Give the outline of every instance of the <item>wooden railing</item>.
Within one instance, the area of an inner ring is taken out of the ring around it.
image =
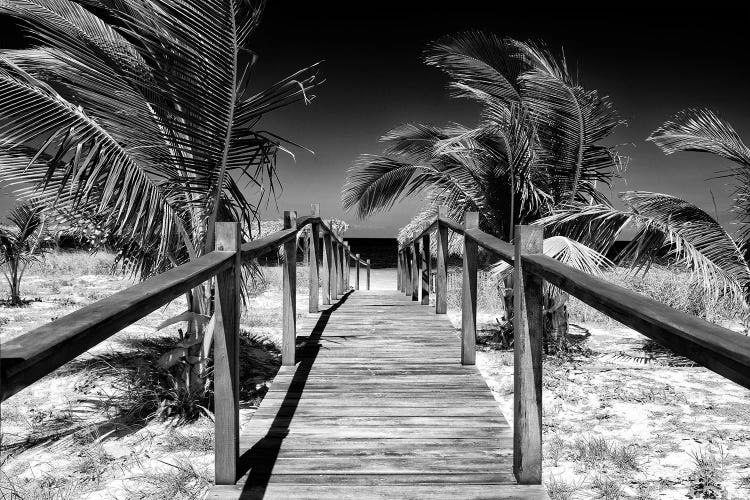
[[[318,205],[313,203],[311,215],[297,218],[295,212],[284,212],[284,230],[242,244],[239,224],[235,222],[221,222],[216,225],[215,251],[119,292],[4,343],[0,355],[0,390],[3,401],[119,331],[207,280],[216,277],[214,340],[215,446],[215,484],[234,484],[238,478],[239,436],[239,365],[240,280],[242,263],[283,247],[282,365],[295,365],[297,233],[307,225],[311,225],[309,271],[309,312],[319,312],[319,294],[325,306],[345,295],[349,287],[350,251],[347,243],[320,218]],[[357,257],[357,283],[360,263],[367,265],[369,287],[369,259],[366,263]]]
[[[447,313],[447,279],[448,230],[464,235],[462,313],[462,363],[469,366],[475,364],[475,348],[477,297],[477,268],[478,246],[488,250],[513,266],[514,388],[514,474],[520,484],[540,484],[542,456],[541,428],[542,402],[543,284],[545,280],[589,305],[668,348],[745,387],[750,389],[750,338],[671,308],[661,303],[568,266],[543,254],[543,227],[522,225],[515,228],[515,246],[478,229],[478,213],[466,212],[463,226],[449,219],[445,207],[440,207],[438,217],[423,231],[400,245],[398,252],[397,279],[400,290],[418,301],[420,286],[422,291],[422,304],[429,304],[430,250],[430,232],[437,230],[436,313]]]

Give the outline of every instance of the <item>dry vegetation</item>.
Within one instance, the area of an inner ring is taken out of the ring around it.
[[[553,500],[580,499],[750,498],[750,432],[747,427],[750,416],[750,391],[667,351],[630,329],[573,299],[569,306],[571,329],[576,338],[565,355],[545,358],[543,415],[544,481]],[[741,312],[725,301],[712,299],[690,284],[689,274],[658,268],[644,277],[634,277],[620,269],[607,274],[607,279],[684,311],[743,332]],[[479,366],[507,418],[512,422],[513,372],[513,352],[508,350],[497,350],[492,340],[500,307],[495,282],[488,274],[480,275],[478,286]],[[449,315],[456,326],[460,324],[460,270],[452,270],[449,291]]]
[[[748,498],[750,494],[750,393],[729,381],[664,352],[641,336],[575,301],[570,306],[573,333],[591,332],[561,357],[546,357],[544,385],[544,478],[552,499],[623,498]],[[154,332],[156,324],[184,309],[181,299],[154,313],[3,404],[0,498],[165,498],[202,498],[213,480],[213,423],[207,418],[175,427],[174,422],[150,422],[147,416],[162,395],[142,368],[175,339],[175,331]],[[43,265],[31,269],[24,285],[26,298],[39,298],[24,308],[0,308],[0,340],[4,341],[130,285],[130,278],[109,275],[112,256],[75,253],[49,256]],[[265,280],[254,283],[253,295],[242,317],[243,345],[243,425],[247,422],[277,367],[280,332],[280,268],[265,268]],[[477,362],[507,418],[512,418],[512,351],[498,350],[491,341],[499,304],[496,284],[489,275],[481,275],[479,285],[480,350]],[[730,306],[685,289],[686,277],[661,270],[636,281],[617,270],[608,277],[652,297],[670,299],[669,304],[737,329],[743,325]],[[448,315],[457,322],[460,303],[460,276],[452,269]],[[306,304],[307,274],[299,267],[298,304]],[[374,274],[374,282],[387,286],[396,281],[386,273]]]
[[[157,332],[154,326],[185,309],[184,300],[179,299],[136,323],[2,404],[2,448],[0,480],[0,499],[134,498],[164,499],[203,498],[213,479],[213,422],[207,417],[178,425],[176,421],[158,422],[148,419],[170,389],[152,367],[156,358],[176,341],[176,326]],[[132,284],[131,278],[109,275],[113,257],[107,254],[91,255],[82,252],[49,255],[44,263],[29,270],[24,282],[24,296],[35,300],[25,307],[0,309],[0,341],[4,342],[31,329],[109,295]],[[280,291],[281,276],[280,268],[264,268],[265,279],[254,282],[251,300],[242,315],[241,385],[243,403],[242,420],[246,422],[278,368],[281,318]],[[299,268],[300,292],[307,290],[307,276],[304,268]],[[299,305],[307,302],[306,293],[297,298]]]

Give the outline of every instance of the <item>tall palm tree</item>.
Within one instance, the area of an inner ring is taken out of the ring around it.
[[[481,229],[507,240],[511,240],[514,224],[529,222],[547,214],[557,205],[573,201],[596,202],[604,198],[596,188],[597,182],[608,184],[620,168],[621,161],[615,150],[601,143],[620,123],[609,99],[581,87],[570,74],[564,59],[556,57],[544,46],[499,37],[492,33],[472,31],[439,39],[427,48],[425,62],[442,70],[449,76],[449,86],[455,96],[472,98],[482,105],[481,122],[474,128],[453,123],[443,127],[409,124],[395,128],[380,139],[387,144],[383,155],[362,155],[349,171],[342,198],[346,209],[356,208],[360,218],[391,208],[397,201],[422,193],[428,199],[420,219],[433,215],[438,205],[446,204],[454,217],[468,210],[479,210]]]
[[[556,56],[542,45],[499,37],[492,33],[473,31],[446,37],[428,45],[424,62],[445,71],[454,96],[477,100],[481,106],[481,120],[475,128],[453,123],[441,127],[419,124],[406,124],[392,130],[380,139],[386,146],[383,155],[361,155],[349,171],[341,199],[346,209],[356,209],[360,218],[388,209],[402,199],[422,195],[426,200],[424,206],[407,227],[415,229],[434,217],[440,204],[448,206],[450,216],[460,219],[465,211],[479,211],[480,229],[512,242],[514,225],[533,222],[549,214],[562,203],[597,203],[606,199],[597,189],[597,183],[608,184],[621,167],[621,159],[613,148],[602,143],[621,122],[608,99],[585,89],[571,76],[564,58]],[[589,250],[589,263],[604,262],[597,253]],[[552,252],[556,256],[571,255],[563,252]]]
[[[540,221],[552,231],[570,236],[601,250],[611,246],[626,227],[635,228],[636,232],[632,240],[620,253],[618,260],[629,259],[636,268],[647,269],[657,254],[666,252],[679,263],[693,271],[708,293],[715,297],[725,295],[747,309],[750,302],[750,228],[750,150],[730,124],[709,109],[688,109],[680,112],[651,134],[648,140],[655,143],[667,154],[686,151],[711,153],[734,162],[734,166],[718,175],[732,179],[735,185],[732,212],[735,216],[736,230],[730,233],[710,214],[688,201],[667,194],[637,191],[619,193],[626,209],[619,209],[606,202],[593,205],[572,204],[558,209],[554,214]]]
[[[197,2],[176,0],[11,0],[0,3],[0,13],[16,18],[27,29],[35,46],[21,50],[3,50],[0,55],[0,179],[15,185],[19,196],[36,196],[75,219],[95,220],[123,267],[144,278],[196,258],[212,249],[215,221],[223,220],[241,221],[245,238],[252,238],[252,226],[261,203],[273,195],[275,183],[275,158],[285,141],[258,126],[263,115],[293,102],[310,99],[307,93],[316,83],[316,65],[302,70],[263,90],[250,90],[250,80],[255,72],[257,56],[248,48],[248,40],[260,21],[265,0],[208,0]],[[189,311],[201,315],[209,312],[208,292],[201,286],[187,296]],[[201,348],[202,321],[191,321],[191,352]],[[203,377],[196,377],[195,389],[201,391]],[[205,351],[196,366],[205,367]]]
[[[15,306],[22,304],[20,287],[23,276],[28,265],[33,262],[39,261],[50,248],[50,239],[45,223],[44,206],[35,201],[31,201],[17,206],[10,211],[7,217],[11,224],[0,227],[0,264],[3,268],[3,272],[9,286],[10,296],[10,305]]]

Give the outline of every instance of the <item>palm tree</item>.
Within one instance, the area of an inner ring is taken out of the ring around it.
[[[479,101],[482,110],[480,123],[475,128],[453,123],[441,127],[419,124],[406,124],[392,130],[380,139],[386,144],[383,155],[362,155],[348,172],[342,198],[345,209],[356,209],[360,218],[391,208],[395,202],[421,194],[426,200],[423,210],[412,220],[411,228],[435,216],[439,205],[447,206],[451,217],[461,218],[466,211],[479,211],[480,229],[512,242],[514,225],[532,223],[550,213],[562,203],[597,203],[606,199],[597,189],[597,183],[608,185],[621,166],[621,160],[614,148],[601,144],[621,122],[608,99],[582,87],[569,72],[564,58],[557,57],[544,46],[500,37],[488,32],[472,31],[446,37],[431,44],[426,51],[425,62],[444,71],[448,76],[453,95]]]
[[[248,40],[259,23],[265,1],[243,0],[185,2],[181,0],[13,0],[0,4],[0,13],[17,18],[28,30],[36,46],[30,49],[1,51],[0,60],[0,179],[15,185],[20,196],[38,196],[59,211],[71,214],[71,224],[77,225],[80,219],[93,220],[117,252],[119,265],[144,279],[211,251],[216,220],[241,221],[245,238],[252,238],[252,226],[260,206],[274,194],[276,153],[285,149],[283,139],[258,127],[264,114],[296,101],[309,101],[308,90],[316,84],[316,65],[302,70],[261,91],[250,91],[250,77],[254,75],[257,57],[248,47]],[[200,356],[190,388],[203,393],[207,352],[200,352],[203,321],[189,322],[190,360]],[[189,312],[204,316],[211,310],[205,286],[187,294]]]
[[[652,192],[634,191],[620,193],[620,197],[626,208],[622,210],[605,203],[590,205],[573,204],[557,209],[554,214],[540,221],[552,231],[570,236],[601,250],[610,247],[626,227],[634,227],[637,233],[618,256],[618,260],[630,260],[634,268],[646,270],[658,254],[665,252],[676,261],[694,272],[707,293],[714,297],[725,295],[747,311],[750,300],[750,257],[748,243],[750,215],[750,150],[730,124],[709,109],[688,109],[680,112],[651,134],[648,140],[655,143],[667,154],[688,151],[711,153],[732,161],[735,165],[727,171],[720,172],[719,176],[732,178],[735,183],[732,212],[735,216],[736,230],[730,233],[712,216],[692,203],[670,195]]]
[[[49,249],[49,237],[45,226],[44,207],[37,202],[32,201],[19,205],[10,211],[7,217],[11,224],[7,226],[0,227],[0,263],[3,267],[3,272],[9,286],[10,294],[10,305],[17,306],[22,304],[20,288],[22,278],[28,265],[33,262],[39,261]]]

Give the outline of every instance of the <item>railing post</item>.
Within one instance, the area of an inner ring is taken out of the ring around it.
[[[340,294],[340,281],[339,277],[340,271],[339,244],[335,237],[332,241],[332,251],[333,263],[332,270],[333,268],[332,281],[331,295],[333,301],[337,300]]]
[[[402,293],[406,293],[407,285],[408,268],[407,259],[407,251],[404,247],[401,252],[402,271],[401,280],[401,287],[400,289]]]
[[[241,238],[239,222],[217,222],[215,228],[215,250],[220,251],[232,251],[236,252],[233,265],[228,269],[217,274],[215,310],[214,341],[214,383],[215,405],[215,483],[224,485],[235,484],[238,478],[239,436],[239,346],[241,257],[240,250]]]
[[[282,366],[295,366],[296,320],[296,239],[292,239],[284,244],[284,249],[282,303]],[[284,211],[284,229],[296,228],[296,212],[292,211]]]
[[[323,249],[324,253],[323,258],[323,278],[322,282],[323,300],[323,305],[330,305],[334,294],[333,289],[333,268],[334,264],[333,259],[333,249],[331,235],[326,231],[324,231],[323,238]]]
[[[403,286],[402,291],[405,295],[411,295],[411,270],[410,253],[410,249],[408,246],[404,246],[403,250],[404,266]]]
[[[419,299],[420,276],[421,262],[421,257],[419,245],[419,241],[415,239],[412,244],[413,261],[412,266],[412,280],[411,287],[412,301],[418,301]]]
[[[351,270],[351,251],[349,247],[349,243],[345,241],[344,246],[344,257],[345,271],[344,275],[345,279],[344,286],[344,290],[347,291],[351,284],[350,276]]]
[[[355,290],[359,290],[360,288],[360,255],[358,252],[355,256],[356,261],[355,266]]]
[[[436,304],[436,314],[447,314],[447,293],[448,251],[448,227],[440,223],[440,217],[447,217],[448,213],[446,206],[438,206],[438,212],[437,237],[436,245],[437,249],[437,266],[435,282]]]
[[[477,243],[465,234],[464,239],[463,266],[462,307],[462,365],[474,365],[476,358],[476,342],[475,338],[476,334],[477,279],[477,270],[478,250]],[[478,212],[465,212],[464,231],[478,228]]]
[[[397,283],[396,282],[397,290],[401,290],[402,276],[401,277],[402,270],[401,251],[397,249],[397,273],[396,277]]]
[[[338,295],[341,296],[345,293],[344,280],[345,279],[344,260],[345,249],[343,239],[342,239],[339,249],[338,257],[339,281]],[[341,235],[338,236],[341,237]]]
[[[371,279],[370,281],[371,271],[371,265],[369,257],[366,261],[366,290],[369,291],[370,289],[370,285]]]
[[[321,254],[319,234],[320,224],[314,221],[310,226],[309,263],[309,313],[315,313],[319,312],[319,271],[321,258]],[[311,215],[318,218],[320,214],[319,204],[315,203],[311,205]]]
[[[514,317],[513,322],[514,340],[514,474],[519,484],[541,484],[542,462],[542,346],[544,324],[543,319],[543,279],[523,270],[522,255],[543,253],[543,228],[539,226],[516,225],[515,232],[514,278]]]
[[[421,302],[422,305],[429,305],[430,297],[430,273],[431,263],[430,240],[429,232],[422,236],[421,270],[421,289],[422,287]]]

